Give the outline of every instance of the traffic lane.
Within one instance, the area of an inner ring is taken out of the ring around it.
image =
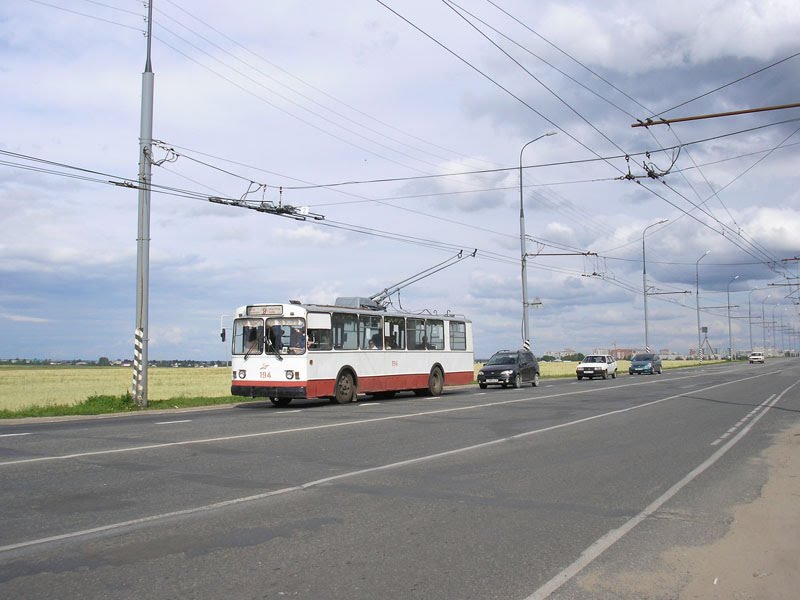
[[[76,421],[32,423],[0,426],[0,463],[12,460],[68,455],[108,450],[120,450],[203,439],[211,439],[236,435],[258,434],[293,427],[293,423],[301,423],[305,426],[331,424],[351,419],[353,415],[344,406],[332,405],[323,400],[294,401],[289,408],[275,408],[269,402],[243,403],[226,409],[190,410],[167,414],[157,413],[138,414],[115,418],[99,417]],[[674,375],[621,377],[616,380],[578,382],[571,379],[552,380],[539,388],[507,389],[490,389],[484,392],[472,387],[451,389],[438,398],[419,398],[407,394],[379,402],[383,414],[405,415],[419,411],[421,406],[457,407],[482,395],[482,402],[502,401],[507,398],[537,395],[545,398],[550,394],[575,389],[588,392],[613,386],[656,385],[668,382],[675,378],[725,378],[730,371],[711,371],[690,369]],[[376,401],[363,395],[356,406],[374,405]]]
[[[795,375],[795,387],[782,397],[735,446],[711,468],[689,484],[659,511],[634,529],[547,598],[554,600],[592,600],[609,597],[619,600],[638,600],[645,597],[655,600],[671,600],[679,597],[693,568],[685,564],[686,549],[710,545],[723,537],[732,526],[734,510],[759,498],[769,474],[769,464],[763,458],[763,454],[786,431],[796,427],[800,420],[800,386]],[[766,576],[760,584],[764,597],[792,597],[786,588],[775,588],[776,581]],[[782,548],[773,556],[773,560],[785,560],[793,555],[794,548]],[[761,504],[763,518],[771,519],[771,507]],[[708,590],[714,589],[715,582],[708,580]],[[727,576],[723,568],[718,574],[723,579]],[[785,383],[791,385],[790,378]]]
[[[445,417],[462,411],[483,410],[493,406],[535,402],[543,409],[554,407],[553,411],[543,410],[539,416],[543,423],[550,424],[561,419],[572,419],[587,407],[590,411],[625,406],[625,402],[643,402],[667,392],[669,388],[651,385],[655,383],[665,384],[669,381],[660,378],[651,382],[622,384],[614,388],[597,386],[574,391],[562,385],[558,390],[520,390],[491,393],[464,393],[412,402],[398,401],[377,403],[367,401],[345,407],[327,407],[311,411],[259,411],[257,418],[247,417],[241,430],[235,427],[243,422],[229,416],[221,428],[217,428],[217,420],[210,417],[161,421],[152,420],[112,424],[98,423],[90,434],[84,428],[61,430],[56,434],[46,428],[28,437],[6,438],[4,442],[5,456],[0,461],[0,468],[38,462],[65,461],[113,454],[132,455],[168,448],[210,445],[254,438],[298,434],[306,435],[318,430],[353,427],[394,420]],[[685,390],[707,382],[694,375],[679,388]],[[584,406],[564,400],[574,395],[584,400]],[[71,446],[66,442],[76,440],[80,447]]]
[[[250,496],[268,494],[328,478],[481,444],[492,444],[507,437],[564,425],[566,413],[582,421],[595,418],[607,408],[585,399],[598,396],[581,394],[579,403],[567,396],[559,396],[556,409],[519,398],[485,406],[483,410],[462,410],[416,416],[412,419],[365,421],[351,433],[338,428],[296,432],[292,435],[263,438],[243,438],[221,443],[165,448],[124,456],[113,454],[62,462],[15,465],[0,470],[5,481],[0,498],[9,517],[0,536],[0,543],[13,544],[36,538],[88,530],[97,526],[124,522]],[[623,413],[613,413],[602,418],[613,419]],[[691,416],[698,423],[706,422],[696,415]]]
[[[192,505],[210,504],[239,496],[288,487],[352,469],[360,469],[481,443],[533,429],[558,426],[568,420],[590,418],[610,408],[609,394],[583,393],[569,401],[570,396],[551,396],[549,405],[546,397],[500,399],[495,403],[424,412],[395,422],[380,416],[350,421],[357,430],[359,446],[354,451],[350,432],[340,436],[339,429],[296,429],[290,434],[259,438],[236,438],[222,442],[163,447],[127,454],[109,454],[48,463],[17,464],[0,468],[0,475],[9,482],[1,488],[0,499],[9,514],[22,515],[8,522],[1,540],[14,539],[15,532],[44,535],[57,523],[57,533],[142,517],[144,507],[157,506],[167,512],[185,508],[189,498]],[[651,386],[632,386],[639,404],[643,391],[652,391]],[[614,399],[615,406],[627,406],[627,400]]]
[[[28,597],[44,597],[51,590],[52,572],[59,572],[60,589],[91,596],[117,584],[124,598],[144,594],[170,597],[201,593],[205,596],[260,597],[393,598],[426,597],[449,598],[524,598],[602,535],[623,523],[706,456],[687,453],[688,443],[703,432],[687,430],[682,440],[663,423],[691,421],[684,413],[697,411],[695,403],[683,399],[621,414],[620,419],[587,421],[578,427],[553,431],[405,467],[332,482],[292,494],[204,515],[202,519],[172,519],[156,528],[139,529],[110,540],[84,540],[79,560],[65,547],[49,547],[32,562],[19,558],[8,562],[3,588],[14,593],[25,587]],[[706,410],[734,412],[739,403],[705,403]]]

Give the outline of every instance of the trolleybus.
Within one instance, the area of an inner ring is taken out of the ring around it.
[[[336,403],[355,402],[358,392],[388,398],[401,391],[413,391],[418,395],[440,395],[444,386],[472,383],[474,376],[474,364],[471,320],[452,314],[420,314],[389,312],[369,299],[341,298],[333,305],[311,305],[298,302],[255,304],[238,307],[233,321],[231,394],[238,396],[269,398],[274,405],[285,406],[294,399],[327,398]]]

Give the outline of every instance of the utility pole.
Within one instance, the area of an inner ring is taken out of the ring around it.
[[[136,320],[134,347],[134,364],[132,396],[136,404],[142,408],[147,407],[148,377],[148,344],[149,338],[148,327],[150,215],[150,199],[154,82],[151,59],[152,23],[152,0],[148,0],[147,45],[145,69],[142,75],[142,90],[139,152],[137,256],[137,277]]]

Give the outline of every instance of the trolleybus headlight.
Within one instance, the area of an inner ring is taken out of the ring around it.
[[[291,370],[286,370],[285,373],[286,378],[290,380],[294,378],[294,372]]]
[[[238,371],[238,375],[239,379],[245,379],[246,377],[246,370],[243,369]]]

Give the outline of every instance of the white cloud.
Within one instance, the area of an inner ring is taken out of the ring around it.
[[[522,145],[550,130],[560,131],[524,149],[525,231],[532,239],[602,254],[598,257],[544,256],[528,261],[529,295],[544,302],[535,314],[537,348],[631,346],[641,343],[641,238],[644,227],[664,217],[671,223],[647,237],[648,277],[661,290],[693,285],[697,257],[711,248],[702,270],[702,293],[712,296],[738,273],[742,286],[765,286],[779,275],[752,256],[757,246],[776,259],[797,255],[800,203],[795,165],[798,145],[749,156],[793,140],[794,123],[727,135],[794,116],[789,112],[704,121],[647,131],[629,126],[647,111],[484,2],[469,6],[504,33],[606,98],[598,98],[518,47],[502,43],[554,93],[550,93],[440,4],[411,0],[397,7],[407,18],[495,80],[489,80],[376,3],[358,3],[345,13],[332,2],[242,2],[228,8],[206,0],[192,3],[191,16],[166,3],[156,15],[154,136],[176,146],[180,159],[152,168],[155,185],[200,193],[200,199],[156,191],[151,204],[151,311],[155,352],[211,358],[222,351],[214,333],[220,315],[248,302],[295,299],[327,303],[338,296],[369,295],[464,250],[478,249],[477,257],[402,290],[402,306],[465,313],[475,322],[476,346],[482,354],[517,344],[521,314],[518,163]],[[137,191],[20,168],[57,168],[4,154],[0,158],[0,274],[4,281],[0,353],[50,354],[56,339],[81,339],[94,350],[117,336],[127,352],[134,304]],[[119,176],[136,177],[144,44],[140,5],[130,8],[134,15],[96,8],[111,24],[33,3],[4,3],[0,11],[5,27],[0,50],[3,131],[0,149]],[[800,9],[793,1],[675,1],[664,11],[632,1],[531,3],[513,0],[503,7],[647,107],[671,107],[793,53]],[[795,58],[686,106],[687,114],[791,101],[799,68]],[[686,308],[654,298],[652,335],[664,346],[687,349],[696,337]],[[300,222],[208,202],[212,195],[305,206],[325,217],[324,222]],[[625,172],[643,176],[642,161],[669,163],[659,147],[708,138],[682,152],[673,173],[660,179],[619,180]],[[49,317],[41,311],[57,302],[74,319],[48,323],[51,334],[25,336],[27,347],[9,346],[20,325]],[[585,328],[582,314],[601,313],[605,323]],[[92,340],[97,314],[104,314],[104,339]],[[481,170],[499,171],[432,178],[426,175]],[[338,223],[374,231],[374,235],[340,230]],[[731,228],[722,237],[717,219]]]

